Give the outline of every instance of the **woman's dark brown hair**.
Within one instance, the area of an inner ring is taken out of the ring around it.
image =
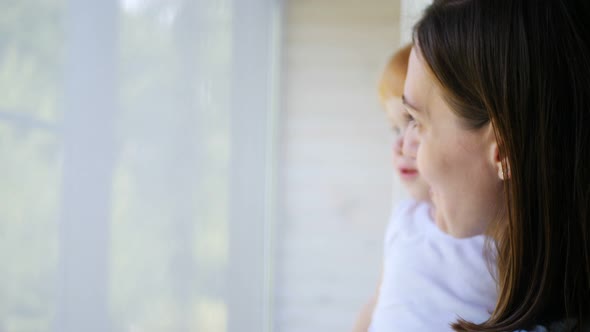
[[[452,326],[459,331],[514,331],[565,319],[576,319],[579,324],[587,324],[590,317],[590,46],[590,19],[589,0],[435,0],[415,27],[414,38],[417,50],[441,88],[449,105],[471,131],[491,124],[495,131],[501,157],[505,160],[504,169],[511,174],[505,182],[505,217],[491,224],[499,295],[497,305],[489,320],[478,324],[460,320]]]

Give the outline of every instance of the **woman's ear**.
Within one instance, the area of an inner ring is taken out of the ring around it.
[[[501,157],[500,154],[498,144],[494,140],[491,147],[491,158],[500,180],[506,180],[510,179],[511,174],[510,170],[510,166],[506,157]]]
[[[490,123],[487,132],[490,150],[489,158],[500,180],[506,180],[510,179],[511,173],[509,164],[507,159],[505,156],[501,156],[499,147],[493,127]]]

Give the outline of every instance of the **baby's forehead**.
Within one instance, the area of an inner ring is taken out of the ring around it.
[[[394,125],[400,126],[405,126],[405,110],[401,100],[401,96],[400,98],[391,97],[393,98],[388,99],[385,106],[387,117],[393,126]]]

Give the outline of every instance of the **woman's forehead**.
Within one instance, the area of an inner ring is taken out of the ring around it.
[[[424,63],[418,56],[417,52],[414,48],[410,54],[410,55],[406,80],[404,88],[404,103],[411,108],[419,112],[426,111],[426,107],[428,104],[429,99],[434,89],[435,85],[427,71]]]

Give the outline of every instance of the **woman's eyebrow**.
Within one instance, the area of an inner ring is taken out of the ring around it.
[[[403,105],[407,107],[416,112],[420,113],[420,110],[416,107],[409,103],[406,97],[402,93],[402,101]]]

